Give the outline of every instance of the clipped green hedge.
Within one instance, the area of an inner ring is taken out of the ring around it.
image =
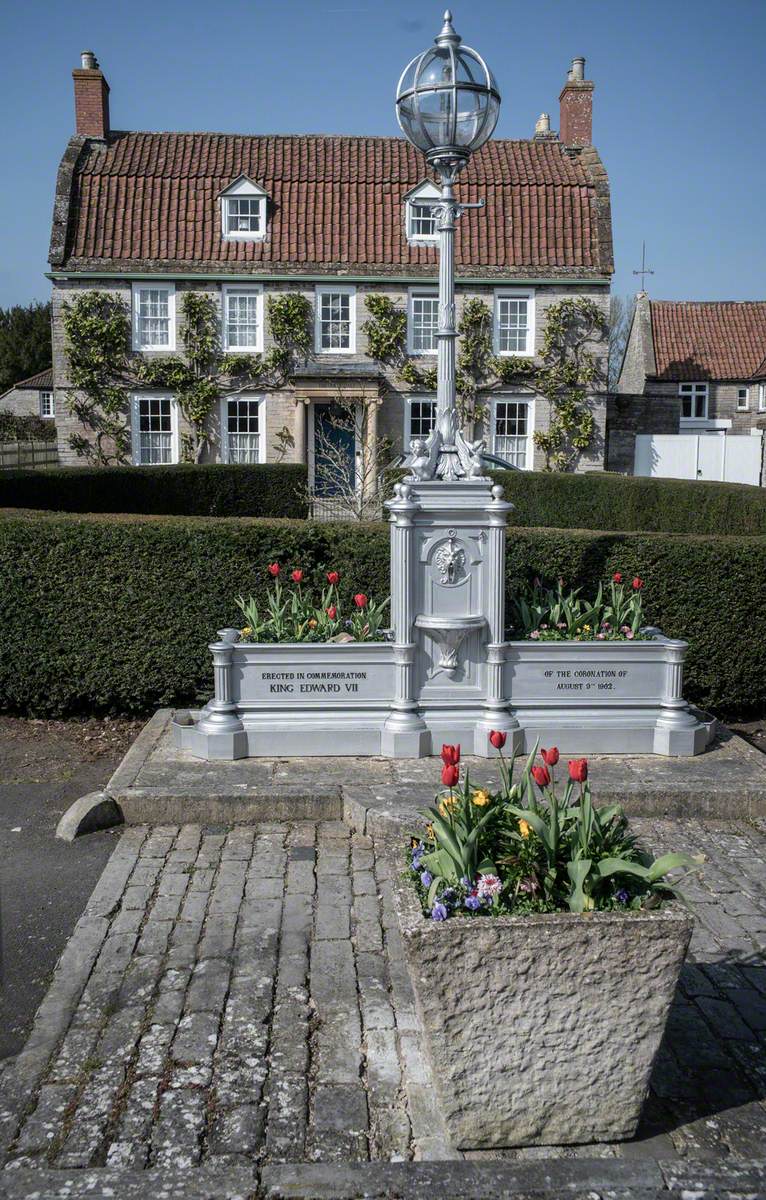
[[[36,715],[63,715],[85,712],[145,713],[160,705],[190,703],[211,693],[212,683],[207,645],[217,629],[240,620],[233,598],[240,593],[263,593],[269,585],[265,566],[273,561],[308,572],[340,569],[346,595],[362,590],[380,599],[389,593],[388,530],[385,525],[321,524],[298,521],[73,515],[9,512],[0,513],[0,709]],[[729,718],[765,711],[766,696],[766,537],[723,537],[514,528],[508,534],[508,588],[537,573],[591,589],[618,569],[645,578],[647,618],[669,635],[688,638],[686,697]]]
[[[517,526],[704,534],[766,534],[766,489],[748,485],[686,480],[633,477],[597,472],[582,475],[538,472],[497,471],[492,474],[506,489],[506,496],[516,507],[510,523]]]
[[[0,473],[0,508],[9,506],[61,512],[215,516],[244,516],[301,518],[307,515],[306,483],[307,470],[304,464],[180,464],[170,466],[140,467],[69,467],[32,471],[7,471]]]

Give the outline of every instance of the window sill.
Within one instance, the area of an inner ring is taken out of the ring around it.
[[[226,233],[222,234],[222,240],[227,241],[266,241],[266,233],[244,232],[238,233]]]

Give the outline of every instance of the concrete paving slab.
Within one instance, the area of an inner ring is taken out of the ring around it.
[[[281,758],[210,762],[194,758],[174,745],[171,728],[172,709],[159,710],[144,727],[105,789],[120,807],[127,824],[203,822],[214,823],[344,819],[361,832],[411,825],[439,787],[439,759],[397,760],[378,758]],[[652,755],[636,756],[596,755],[589,758],[594,794],[600,804],[621,803],[629,814],[649,816],[751,819],[766,815],[766,756],[736,735],[722,728],[719,736],[703,754],[693,758],[664,758]],[[467,756],[462,761],[478,785],[497,786],[497,767],[494,761]],[[300,743],[300,731],[296,729],[296,749]]]

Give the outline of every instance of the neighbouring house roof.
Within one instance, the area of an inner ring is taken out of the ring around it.
[[[106,143],[73,137],[59,169],[50,261],[58,269],[127,271],[152,270],[312,273],[353,268],[371,274],[434,274],[437,248],[406,242],[403,197],[427,177],[422,157],[401,138],[308,135],[294,136],[113,132]],[[608,176],[592,146],[575,152],[556,141],[497,141],[490,141],[476,154],[458,183],[462,201],[486,200],[487,208],[461,220],[456,233],[456,270],[467,276],[608,277],[613,269]],[[264,241],[223,239],[218,196],[243,173],[260,185],[269,196],[268,231]]]
[[[15,390],[53,390],[53,372],[51,366],[33,376],[15,383],[6,391],[0,395],[1,400]]]
[[[766,364],[766,301],[740,302],[684,302],[650,301],[652,335],[656,362],[656,379],[690,381],[709,379],[740,380],[763,377]]]

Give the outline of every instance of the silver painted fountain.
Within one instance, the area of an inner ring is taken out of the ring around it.
[[[212,646],[216,695],[198,715],[180,715],[174,724],[177,743],[203,759],[295,755],[297,745],[300,755],[381,755],[408,758],[437,754],[443,742],[461,742],[466,752],[488,756],[490,730],[506,732],[510,750],[530,746],[538,735],[566,752],[650,752],[678,755],[698,753],[708,741],[708,729],[690,711],[682,696],[682,663],[687,643],[661,637],[639,642],[507,642],[505,635],[505,536],[510,505],[483,474],[482,442],[468,442],[460,429],[456,400],[455,225],[465,211],[484,204],[460,204],[453,186],[472,155],[493,134],[501,100],[493,75],[479,54],[461,43],[448,10],[435,44],[413,59],[400,77],[396,100],[397,118],[405,136],[423,154],[440,181],[440,195],[432,201],[439,238],[439,287],[437,417],[431,436],[411,442],[411,475],[397,486],[390,502],[392,643],[242,644],[235,629],[222,630]]]

